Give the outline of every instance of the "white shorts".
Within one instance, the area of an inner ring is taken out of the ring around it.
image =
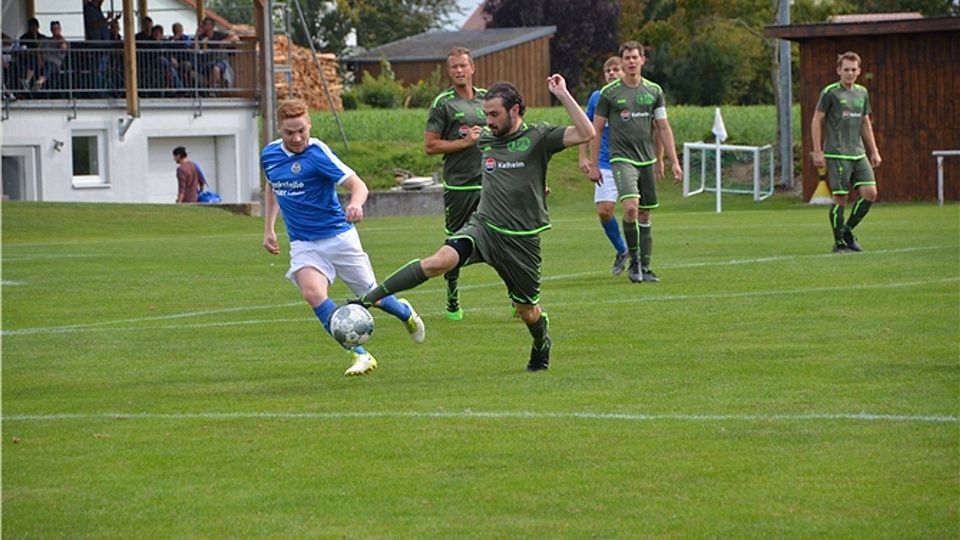
[[[594,201],[595,203],[604,202],[616,202],[618,199],[618,192],[615,180],[611,169],[600,169],[602,183],[595,186],[595,194]]]
[[[367,292],[376,285],[375,276],[368,256],[363,250],[356,228],[355,227],[336,236],[313,241],[291,241],[291,262],[286,277],[299,287],[295,276],[296,272],[305,267],[313,267],[323,274],[332,286],[338,275],[352,292],[358,296]]]

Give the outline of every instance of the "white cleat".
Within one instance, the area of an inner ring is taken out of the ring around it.
[[[421,318],[409,302],[405,299],[399,299],[398,301],[406,306],[410,309],[411,315],[404,323],[411,338],[415,343],[422,343],[425,338],[425,326]]]
[[[352,354],[354,361],[353,365],[345,371],[344,376],[357,376],[364,375],[371,372],[377,368],[377,362],[371,354],[367,353],[361,354],[352,351]]]

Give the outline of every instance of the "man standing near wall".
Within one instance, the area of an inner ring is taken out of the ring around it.
[[[474,63],[467,48],[455,47],[448,53],[447,62],[448,73],[453,85],[435,98],[431,106],[424,134],[424,148],[428,155],[443,154],[443,176],[445,219],[445,233],[449,236],[462,227],[477,208],[480,199],[481,181],[481,152],[476,143],[481,133],[486,120],[483,108],[483,97],[487,91],[473,86]],[[444,275],[447,285],[447,318],[453,320],[462,320],[463,311],[460,305],[458,283],[460,269],[456,268]]]

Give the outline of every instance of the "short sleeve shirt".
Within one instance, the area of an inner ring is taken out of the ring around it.
[[[621,80],[613,81],[602,89],[595,113],[606,118],[609,129],[609,144],[610,162],[625,162],[640,166],[650,165],[656,162],[656,152],[654,122],[654,111],[665,106],[664,94],[660,85],[641,78],[641,84],[636,87],[630,87]]]
[[[824,87],[821,93],[815,110],[825,113],[825,126],[824,156],[829,158],[857,160],[866,157],[865,149],[861,136],[862,119],[871,112],[867,88],[857,84],[848,90],[840,81]]]
[[[485,126],[485,115],[482,105],[482,99],[486,92],[485,89],[474,88],[474,99],[466,100],[458,96],[452,87],[437,96],[432,103],[426,125],[426,131],[437,133],[444,140],[451,141],[466,137],[471,126]],[[479,186],[481,177],[480,157],[481,153],[477,145],[453,153],[445,154],[443,158],[443,177],[446,185],[459,187],[472,186]]]
[[[600,168],[609,170],[611,168],[609,160],[609,126],[605,126],[602,132],[601,142],[598,154],[598,163]],[[597,103],[600,97],[600,92],[599,90],[592,93],[588,100],[586,114],[589,119],[593,121]]]
[[[280,140],[273,141],[264,148],[261,157],[261,165],[276,197],[291,241],[309,241],[332,237],[350,229],[354,226],[346,221],[346,216],[337,196],[336,187],[356,173],[342,162],[326,144],[312,137],[305,151],[298,154],[288,151]]]
[[[565,148],[563,141],[565,127],[554,126],[547,124],[523,124],[520,130],[506,137],[495,137],[487,129],[477,143],[482,151],[483,187],[480,203],[475,214],[487,226],[501,233],[515,235],[533,235],[550,228],[549,217],[545,203],[546,175],[548,162],[555,153]]]

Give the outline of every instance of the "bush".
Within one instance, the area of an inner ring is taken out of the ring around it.
[[[381,69],[381,74],[374,78],[369,72],[364,71],[361,84],[355,90],[361,102],[372,107],[381,109],[398,107],[402,104],[405,94],[402,84],[396,81],[394,73],[390,64],[386,59],[382,58],[380,63]]]
[[[405,108],[425,108],[429,107],[435,97],[442,91],[441,84],[442,75],[439,66],[427,81],[421,80],[407,88],[406,93]]]

